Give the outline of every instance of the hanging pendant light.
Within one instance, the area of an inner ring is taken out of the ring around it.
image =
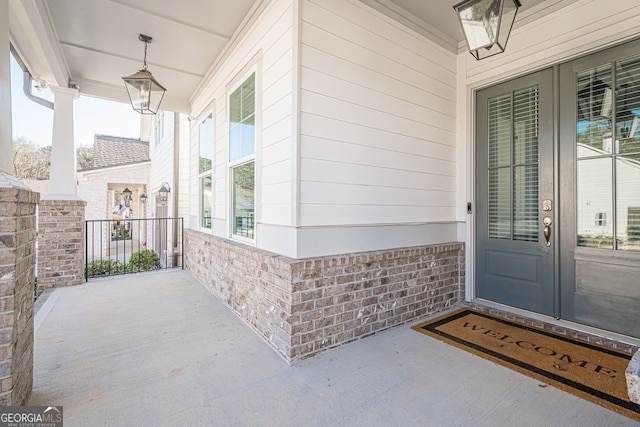
[[[146,59],[148,43],[151,43],[152,38],[146,35],[140,34],[138,39],[144,42],[144,58],[143,69],[127,77],[122,78],[125,83],[125,87],[128,93],[133,109],[142,114],[156,114],[158,110],[166,90],[153,76],[147,69],[147,63]]]
[[[121,192],[122,198],[123,196],[124,202],[126,207],[130,207],[130,203],[132,199],[132,191],[127,188],[126,188]]]
[[[519,0],[466,0],[453,7],[458,15],[470,53],[478,60],[504,52],[518,9],[521,5]]]
[[[159,200],[162,204],[166,204],[166,203],[168,199],[168,195],[170,192],[170,188],[168,183],[165,182],[161,184],[161,188],[158,190],[159,194]]]

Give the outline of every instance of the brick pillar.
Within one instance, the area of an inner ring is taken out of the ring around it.
[[[69,286],[83,283],[84,279],[85,233],[84,219],[86,202],[81,200],[41,200],[39,206],[38,218],[39,222],[38,233],[38,291],[53,287]]]
[[[26,189],[12,188],[0,188],[0,405],[23,405],[32,389],[33,377],[34,316],[35,251],[36,233],[36,210],[39,194]]]

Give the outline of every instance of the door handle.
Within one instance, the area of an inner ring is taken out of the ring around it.
[[[550,227],[552,223],[552,219],[547,216],[543,218],[543,223],[544,227],[543,232],[545,240],[545,246],[550,248],[551,244],[550,240],[551,234],[551,232]]]

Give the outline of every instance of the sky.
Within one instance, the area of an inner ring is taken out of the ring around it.
[[[121,137],[140,138],[140,115],[133,110],[130,104],[108,101],[87,96],[80,96],[75,102],[75,133],[76,147],[85,146],[93,146],[94,134],[103,134]],[[52,139],[53,110],[40,105],[30,100],[24,95],[22,87],[23,81],[23,73],[15,59],[11,56],[12,127],[14,140],[20,136],[33,141],[39,146],[51,145]],[[49,89],[39,92],[33,89],[34,95],[53,101],[53,96]]]

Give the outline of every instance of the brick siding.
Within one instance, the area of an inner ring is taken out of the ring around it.
[[[298,260],[283,257],[193,230],[185,230],[185,264],[192,274],[262,335],[266,341],[278,351],[287,362],[294,363],[316,355],[324,351],[443,310],[464,300],[464,244],[453,243]]]
[[[0,405],[23,405],[31,391],[33,380],[34,316],[34,286],[36,223],[36,207],[40,194],[24,189],[16,189],[0,188]]]

